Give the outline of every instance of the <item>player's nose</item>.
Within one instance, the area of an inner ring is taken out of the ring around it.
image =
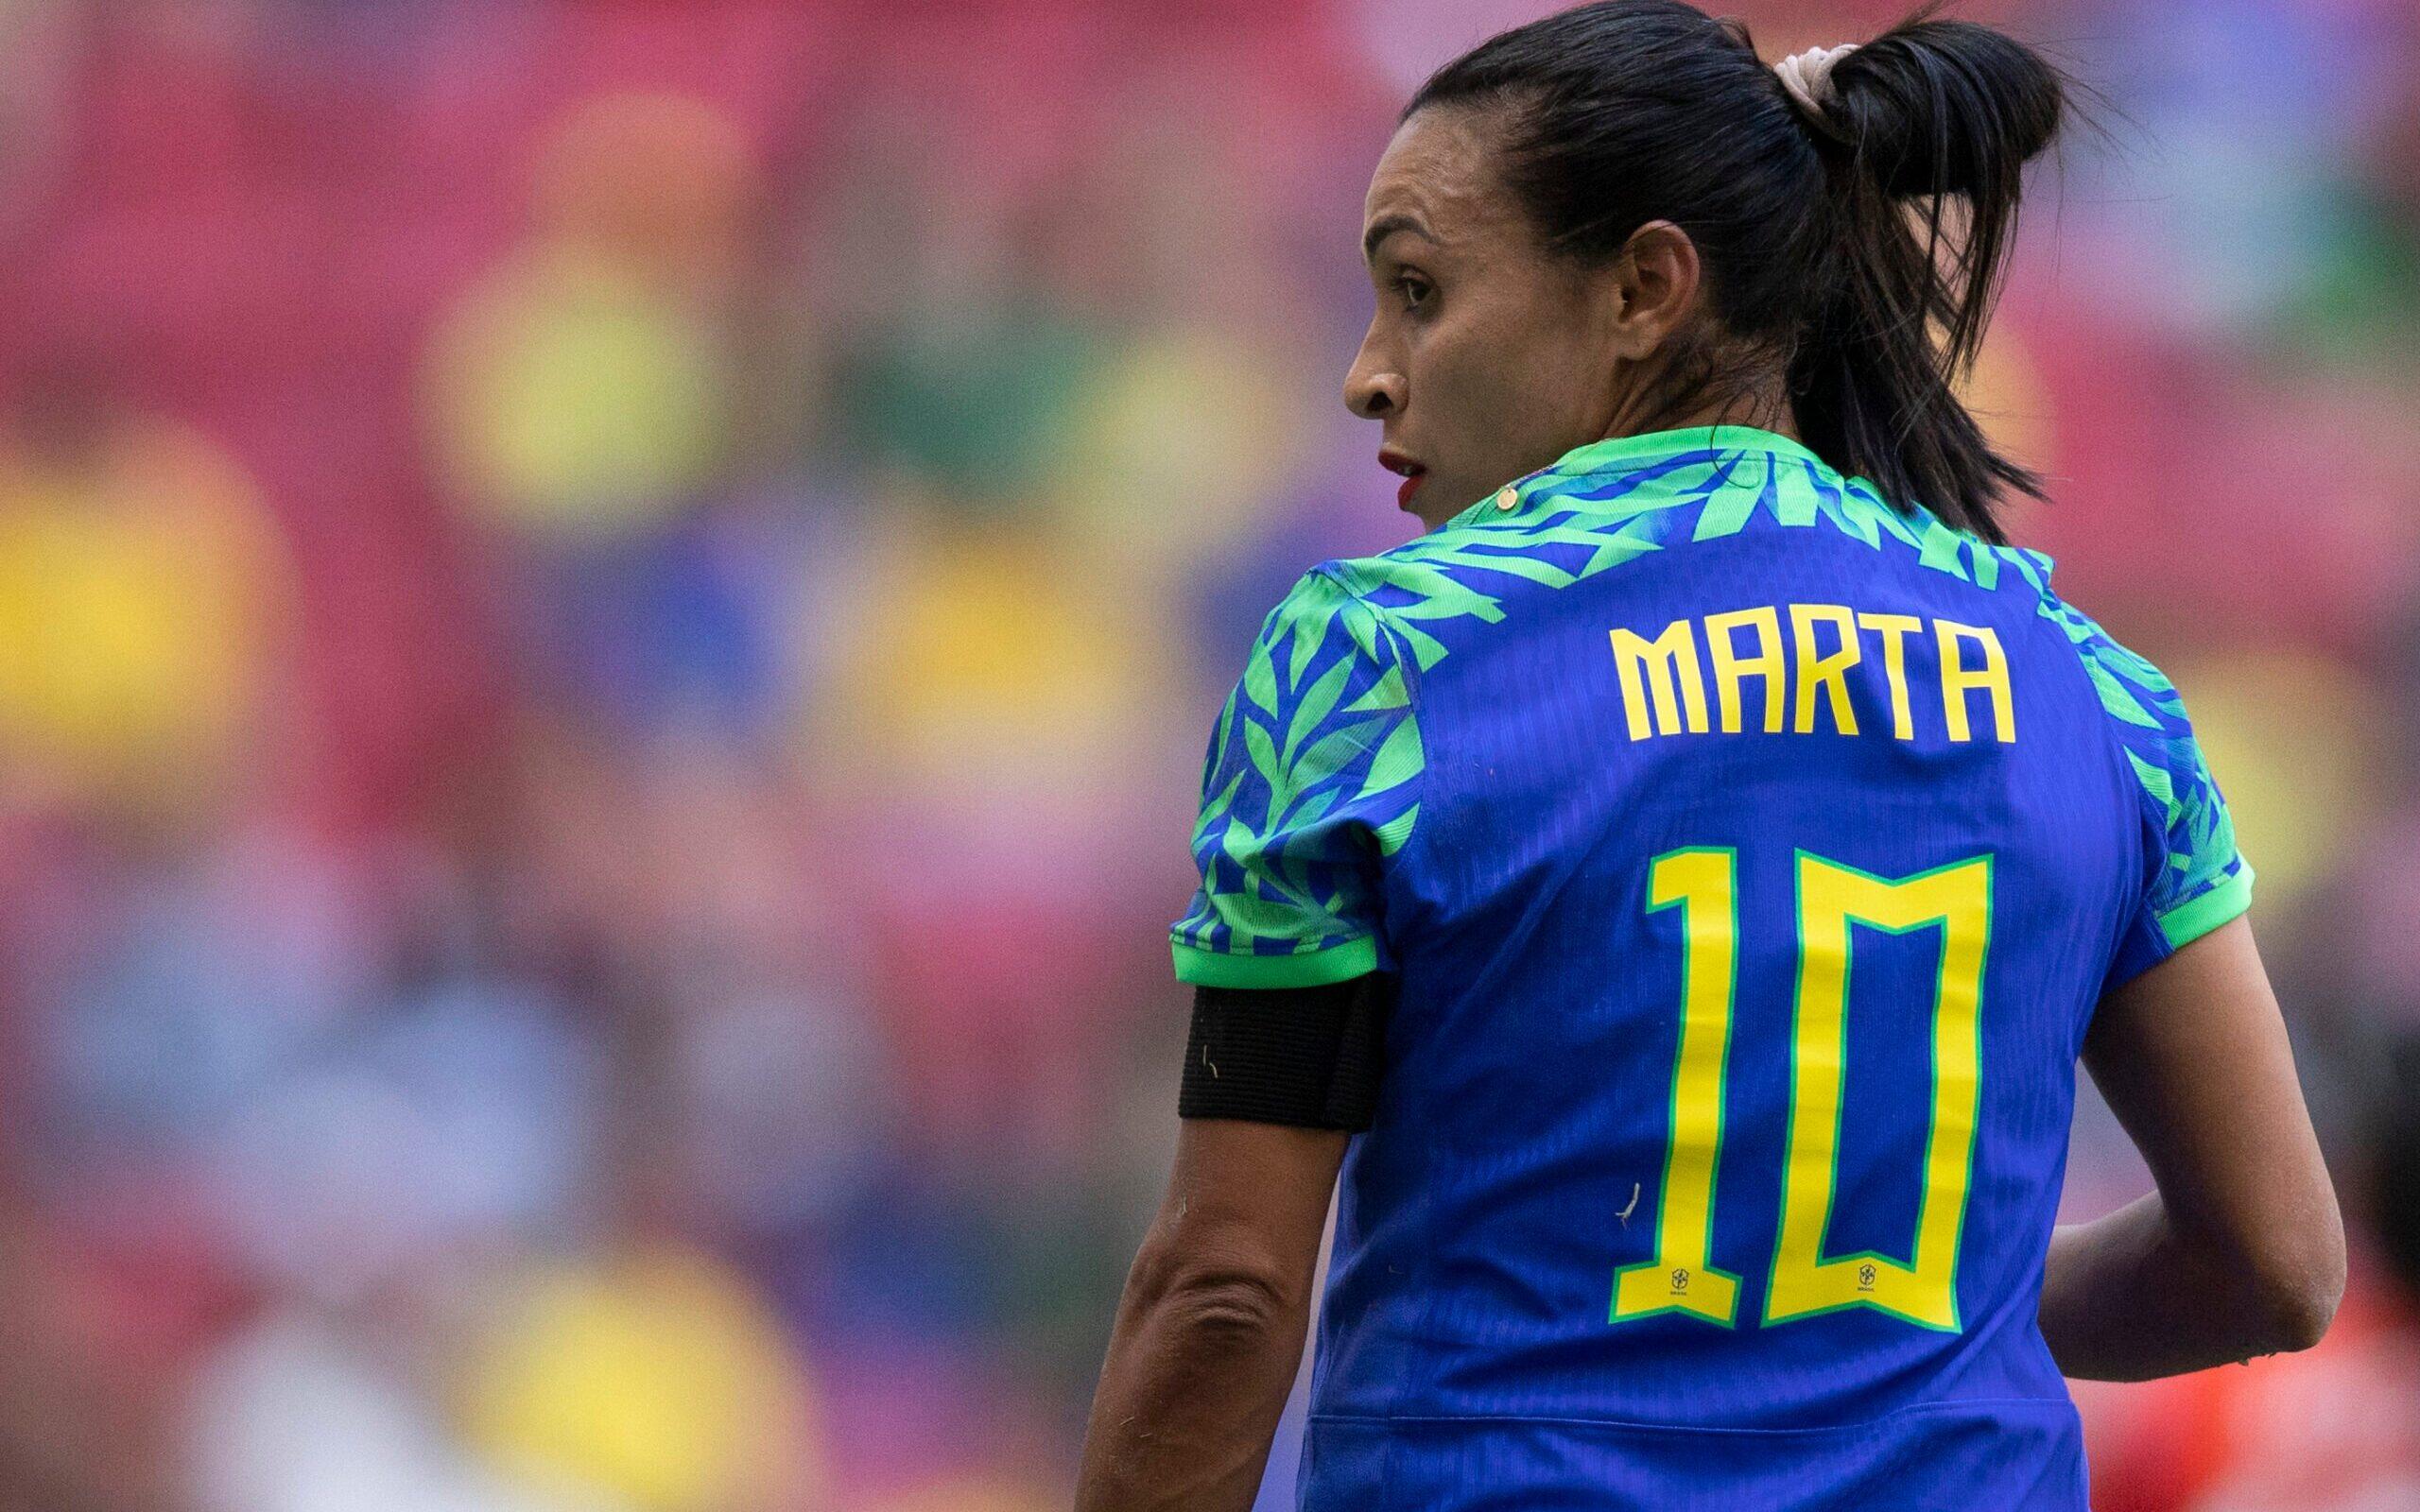
[[[1406,400],[1406,381],[1394,365],[1382,361],[1366,341],[1344,379],[1343,402],[1356,416],[1365,419],[1379,419],[1400,412]]]

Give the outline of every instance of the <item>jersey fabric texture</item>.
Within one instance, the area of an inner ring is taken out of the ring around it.
[[[2048,558],[1959,533],[1922,510],[1900,513],[1788,438],[1722,426],[1591,443],[1393,551],[1313,567],[1269,617],[1212,734],[1194,849],[1202,886],[1170,935],[1180,979],[1226,988],[1317,986],[1384,971],[1398,980],[1373,1124],[1347,1153],[1318,1344],[1300,1496],[1305,1509],[2083,1508],[2086,1475],[2078,1418],[2034,1321],[2063,1173],[2080,1041],[2102,993],[2245,910],[2253,878],[2173,687],[2050,590]]]

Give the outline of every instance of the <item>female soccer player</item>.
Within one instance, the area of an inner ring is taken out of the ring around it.
[[[1091,1512],[1247,1508],[1297,1362],[1330,1186],[1343,1171],[1304,1452],[1306,1509],[2083,1508],[2087,1485],[2079,1426],[2061,1377],[2149,1378],[2312,1344],[2342,1289],[2342,1227],[2245,914],[2253,877],[2172,687],[2051,591],[2047,558],[2005,545],[1995,505],[2037,480],[1990,446],[1951,388],[1979,345],[2017,211],[2022,165],[2050,144],[2064,113],[2059,77],[2028,49],[1981,26],[1918,18],[1865,44],[1762,66],[1744,34],[1674,0],[1609,0],[1505,33],[1440,71],[1412,98],[1369,187],[1362,244],[1379,307],[1344,386],[1427,533],[1388,553],[1313,567],[1270,616],[1212,738],[1196,850],[1202,888],[1172,932],[1177,975],[1198,987],[1174,1177],[1127,1284],[1094,1412],[1078,1503]],[[2100,1221],[2053,1232],[2079,1057],[2143,1149],[2158,1192]]]

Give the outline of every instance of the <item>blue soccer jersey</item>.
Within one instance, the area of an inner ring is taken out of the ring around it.
[[[1787,438],[1726,426],[1595,442],[1393,551],[1314,567],[1269,618],[1212,738],[1195,849],[1203,886],[1171,934],[1178,976],[1216,987],[1314,986],[1380,970],[1399,977],[1374,1122],[1346,1157],[1303,1466],[1302,1505],[1317,1512],[1710,1508],[2083,1508],[2087,1492],[2079,1421],[2034,1321],[2085,1026],[2102,993],[2247,907],[2252,875],[2170,683],[2051,593],[2048,560],[1893,508]]]

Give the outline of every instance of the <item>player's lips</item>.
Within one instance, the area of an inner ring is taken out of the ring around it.
[[[1379,465],[1402,476],[1405,480],[1398,490],[1398,507],[1407,509],[1425,478],[1426,469],[1425,465],[1392,448],[1383,448],[1378,455]]]

